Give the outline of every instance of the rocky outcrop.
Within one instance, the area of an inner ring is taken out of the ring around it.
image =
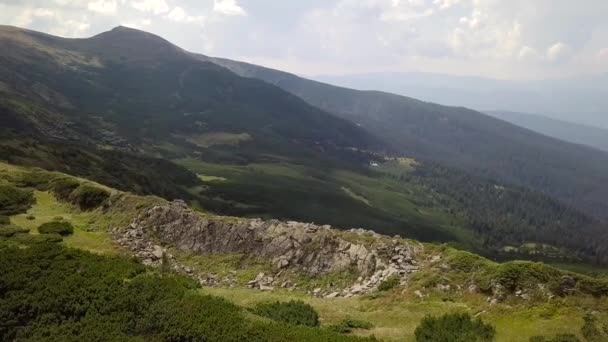
[[[383,281],[392,276],[399,276],[402,283],[407,282],[408,275],[418,270],[417,256],[422,249],[422,245],[408,242],[399,238],[391,238],[360,229],[345,231],[334,230],[329,226],[319,226],[314,224],[273,220],[263,221],[259,219],[241,219],[202,215],[190,209],[181,201],[175,201],[167,204],[155,206],[143,212],[127,227],[114,230],[114,236],[118,243],[132,250],[136,256],[148,264],[160,263],[164,251],[161,246],[170,246],[181,250],[199,254],[227,254],[238,253],[263,258],[272,262],[274,272],[279,273],[284,269],[296,270],[304,273],[311,277],[315,277],[336,272],[353,272],[358,281],[348,288],[330,292],[320,290],[314,295],[323,296],[349,296],[366,293],[377,288]],[[276,277],[261,274],[250,282],[250,286],[269,290],[273,285]]]

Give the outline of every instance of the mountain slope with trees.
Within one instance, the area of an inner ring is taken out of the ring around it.
[[[548,137],[466,108],[444,106],[397,95],[375,91],[359,91],[335,86],[305,79],[292,74],[241,62],[198,55],[200,59],[213,61],[243,76],[261,79],[278,86],[304,99],[309,103],[357,124],[385,140],[390,146],[401,154],[421,160],[428,160],[442,163],[477,175],[523,186],[545,193],[597,218],[608,219],[608,204],[605,200],[608,196],[608,153]]]

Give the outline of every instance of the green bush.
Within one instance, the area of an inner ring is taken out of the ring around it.
[[[26,212],[31,206],[34,202],[34,197],[32,191],[22,189],[9,185],[0,185],[0,215],[13,215]]]
[[[543,336],[537,336],[531,337],[529,341],[532,342],[581,342],[575,335],[569,334],[559,334],[561,335],[557,335],[554,337],[550,338]]]
[[[468,314],[449,314],[439,317],[426,316],[415,330],[416,341],[421,342],[485,342],[494,341],[495,333],[495,328],[492,326],[483,322],[479,318],[474,319]]]
[[[34,171],[30,172],[25,172],[21,173],[15,181],[16,184],[21,187],[28,187],[35,188],[38,190],[44,191],[49,190],[50,185],[52,181],[56,176],[50,172],[46,171]]]
[[[368,330],[373,328],[373,324],[369,322],[360,320],[350,319],[346,319],[341,322],[337,324],[330,327],[330,329],[340,333],[351,333],[353,329],[359,329]]]
[[[172,274],[160,276],[137,263],[121,257],[106,257],[73,249],[65,248],[58,244],[33,242],[25,248],[2,244],[0,239],[0,337],[0,341],[169,341],[199,342],[245,341],[252,342],[285,341],[324,341],[328,342],[371,341],[375,339],[342,335],[329,330],[254,319],[245,314],[243,309],[219,297],[204,296],[192,291],[196,283],[188,278]]]
[[[253,311],[255,314],[272,319],[276,321],[297,325],[311,326],[313,327],[319,325],[319,316],[312,306],[301,301],[292,301],[286,302],[262,303],[256,305]]]
[[[391,276],[380,284],[378,288],[379,291],[387,291],[392,289],[396,287],[400,284],[400,278],[397,276]]]
[[[4,226],[0,226],[0,237],[12,237],[17,234],[22,234],[27,233],[30,231],[27,229],[12,225],[2,225]]]
[[[63,179],[58,179],[54,181],[52,186],[52,190],[56,198],[60,200],[67,201],[70,199],[70,196],[73,191],[80,186],[79,182],[70,178],[61,178]]]
[[[70,194],[70,202],[74,204],[79,206],[83,210],[90,210],[98,207],[101,205],[109,198],[110,194],[109,192],[101,188],[86,184],[81,185],[75,190]]]
[[[10,224],[10,219],[9,217],[4,215],[0,215],[0,225],[5,225]]]
[[[73,234],[74,229],[71,223],[64,221],[53,221],[42,224],[38,228],[39,234],[58,234],[62,236],[65,236]]]

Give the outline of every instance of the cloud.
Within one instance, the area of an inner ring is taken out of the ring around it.
[[[550,46],[547,50],[547,57],[550,61],[555,62],[560,62],[564,60],[569,56],[571,51],[570,47],[562,42],[558,42]]]
[[[528,46],[524,46],[519,50],[518,57],[520,61],[529,61],[537,59],[539,56],[537,50],[531,47]]]
[[[238,4],[236,0],[214,0],[213,11],[224,15],[231,16],[243,16],[247,15],[244,9],[240,6]]]
[[[458,5],[463,1],[459,0],[434,0],[433,2],[439,9],[444,10],[448,9],[456,5]]]
[[[136,9],[143,12],[150,12],[156,14],[160,14],[165,13],[169,11],[169,7],[165,1],[166,0],[140,0],[131,2],[131,6]]]
[[[192,16],[188,15],[184,9],[178,6],[177,5],[167,16],[167,18],[173,21],[188,23],[191,23],[196,22],[201,23],[205,20],[203,16]]]
[[[92,11],[95,12],[102,14],[112,14],[116,12],[117,6],[117,2],[114,0],[96,0],[98,1],[93,1],[89,2],[87,8]]]

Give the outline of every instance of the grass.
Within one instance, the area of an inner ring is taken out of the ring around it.
[[[57,201],[53,195],[47,192],[35,191],[36,204],[29,210],[25,213],[11,217],[11,222],[21,227],[29,229],[31,234],[38,234],[37,227],[44,223],[52,221],[56,218],[60,217],[69,222],[74,226],[74,234],[64,238],[64,244],[69,247],[77,248],[86,250],[100,254],[117,254],[118,251],[106,230],[106,227],[101,226],[96,218],[98,214],[94,212],[82,212],[74,206]],[[87,229],[94,226],[97,228],[97,231],[87,231]]]
[[[190,142],[196,145],[201,147],[206,148],[219,145],[223,145],[234,146],[238,145],[242,142],[248,141],[252,139],[251,135],[247,133],[238,133],[216,132],[211,132],[211,133],[189,136],[186,139]]]
[[[425,300],[414,299],[411,294],[393,291],[384,296],[325,299],[315,298],[301,293],[278,290],[268,292],[239,288],[202,288],[201,293],[219,296],[245,307],[253,308],[257,303],[277,301],[301,300],[313,306],[319,313],[322,326],[337,324],[346,319],[362,320],[372,323],[373,327],[368,330],[355,330],[356,334],[364,336],[373,335],[380,339],[388,341],[415,341],[414,330],[425,315],[439,315],[455,312],[468,312],[474,315],[481,312],[480,317],[495,326],[497,331],[497,342],[527,341],[530,337],[538,335],[554,335],[562,333],[572,333],[580,336],[579,331],[583,324],[584,308],[573,306],[562,306],[557,302],[552,310],[542,306],[528,308],[519,306],[511,307],[504,305],[490,306],[478,295],[469,302],[452,302],[433,299]],[[552,311],[549,316],[546,311]]]
[[[224,181],[228,180],[224,177],[214,176],[199,174],[197,174],[197,177],[204,182]]]

